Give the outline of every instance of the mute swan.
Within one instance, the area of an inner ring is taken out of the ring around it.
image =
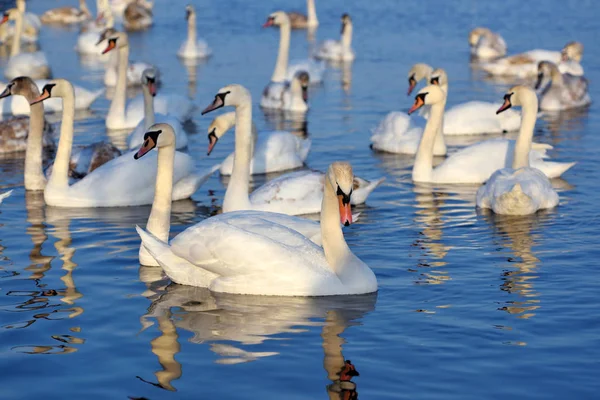
[[[23,29],[23,14],[21,10],[17,9],[11,9],[5,12],[0,24],[3,24],[10,20],[15,21],[15,32],[12,43],[10,57],[5,68],[4,74],[6,78],[11,79],[21,76],[28,76],[32,78],[46,78],[50,76],[51,72],[46,58],[43,52],[40,51],[32,53],[20,53],[21,41],[21,37]]]
[[[371,293],[377,291],[377,280],[371,269],[353,254],[344,239],[340,221],[347,226],[352,222],[350,203],[353,181],[352,169],[348,163],[336,162],[329,167],[326,180],[321,212],[321,225],[323,248],[318,247],[310,239],[291,229],[262,217],[265,213],[253,213],[246,216],[242,213],[224,214],[209,218],[185,230],[169,243],[136,227],[145,248],[158,262],[172,281],[181,284],[208,287],[211,291],[242,294],[292,296],[316,296]]]
[[[233,84],[222,88],[217,94],[212,104],[202,111],[202,115],[225,106],[232,106],[236,107],[234,163],[230,181],[223,202],[223,212],[227,212],[239,210],[256,210],[277,212],[292,215],[308,214],[318,212],[323,194],[323,174],[318,172],[306,171],[284,175],[260,187],[249,196],[250,163],[252,158],[252,100],[249,91],[242,86]],[[357,179],[354,184],[354,201],[364,202],[369,194],[381,183],[383,179],[373,182]],[[209,135],[209,149],[213,148],[215,143],[214,138]]]
[[[139,148],[144,140],[144,135],[150,126],[154,125],[156,120],[163,123],[169,124],[174,130],[176,138],[175,142],[178,149],[186,148],[188,144],[188,139],[186,134],[180,121],[175,117],[162,114],[155,114],[154,109],[154,98],[156,95],[156,83],[155,79],[156,73],[154,69],[148,69],[143,73],[142,83],[142,87],[144,102],[144,119],[138,125],[134,131],[128,136],[128,145],[129,149]]]
[[[106,46],[105,39],[102,35],[105,30],[114,27],[114,19],[108,0],[98,0],[97,4],[98,8],[98,16],[96,20],[86,28],[86,30],[81,32],[78,37],[75,49],[78,53],[95,57],[104,62],[109,61],[112,55],[102,55],[102,52]],[[114,73],[114,82],[116,82],[116,73]]]
[[[499,34],[491,31],[490,29],[482,27],[477,27],[470,32],[469,37],[469,42],[471,49],[471,55],[479,59],[492,59],[504,56],[506,54],[507,48],[505,41]]]
[[[313,84],[322,82],[324,71],[324,65],[310,60],[299,60],[289,64],[289,53],[291,30],[290,21],[286,13],[282,11],[278,11],[269,15],[263,27],[279,26],[280,36],[278,53],[274,71],[272,75],[271,80],[265,91],[273,85],[276,86],[292,79],[292,78],[298,71],[302,70],[308,73]],[[275,87],[277,94],[279,90]]]
[[[181,46],[177,54],[179,57],[189,59],[200,59],[209,57],[212,53],[212,51],[205,40],[201,39],[197,39],[196,18],[196,13],[193,5],[189,4],[186,7],[186,18],[188,25],[188,33],[186,41]]]
[[[42,14],[41,19],[42,23],[47,24],[57,24],[68,25],[81,23],[92,18],[92,15],[87,6],[85,0],[79,0],[79,9],[72,7],[62,7],[49,10]]]
[[[53,170],[45,189],[44,196],[47,205],[61,207],[111,207],[143,205],[152,203],[154,192],[153,182],[156,178],[157,171],[156,152],[141,162],[133,160],[133,152],[126,153],[101,166],[74,184],[70,186],[68,174],[72,148],[74,108],[73,89],[68,81],[58,78],[45,86],[41,95],[31,103],[34,104],[53,96],[62,98],[64,103],[60,137]],[[195,173],[193,160],[189,155],[175,152],[175,171],[173,179],[175,183],[172,195],[173,201],[190,197],[197,189],[219,166],[214,166],[210,172],[203,174]]]
[[[492,75],[509,76],[515,76],[521,78],[534,77],[537,73],[537,66],[540,61],[549,61],[559,65],[559,70],[563,73],[569,73],[573,75],[583,75],[584,71],[580,64],[583,53],[583,45],[579,42],[571,42],[566,44],[561,52],[535,49],[524,53],[502,58],[479,65],[483,70]]]
[[[290,24],[292,29],[307,29],[316,28],[319,24],[317,17],[316,11],[315,4],[314,0],[307,0],[307,15],[297,12],[288,12],[287,14],[290,20]]]
[[[408,73],[408,79],[409,87],[406,95],[410,95],[420,80],[426,79],[429,83],[433,69],[433,68],[427,64],[423,63],[417,63],[412,66]]]
[[[254,125],[252,123],[253,155],[250,164],[250,175],[282,171],[302,167],[308,155],[311,145],[311,139],[303,139],[289,132],[283,131],[263,132],[258,136]],[[236,112],[229,112],[219,116],[213,120],[208,129],[209,142],[210,142],[208,153],[210,153],[217,142],[228,130],[235,125]],[[231,153],[221,165],[220,170],[221,175],[231,175],[233,170],[234,158],[234,153]]]
[[[123,13],[123,25],[126,30],[131,31],[147,29],[149,27],[153,24],[152,3],[150,3],[145,0],[134,0],[128,4]]]
[[[538,78],[535,86],[536,90],[542,88],[540,95],[540,109],[550,111],[564,110],[586,106],[591,103],[591,99],[588,93],[588,82],[586,78],[582,76],[576,76],[569,74],[562,74],[556,65],[550,62],[543,61],[538,64]],[[546,84],[541,85],[547,80]]]
[[[340,41],[330,40],[323,42],[314,54],[316,58],[325,60],[346,62],[347,61],[353,61],[355,58],[355,53],[351,46],[352,40],[353,25],[350,16],[346,13],[344,13],[341,18],[342,25],[341,30],[341,37]]]
[[[539,170],[534,167],[530,167],[528,154],[530,149],[538,106],[537,96],[533,90],[525,86],[515,86],[508,91],[504,98],[504,103],[497,112],[500,113],[513,106],[521,106],[523,110],[523,125],[530,125],[523,128],[517,140],[512,168],[507,167],[500,169],[493,174],[484,186],[480,187],[477,193],[477,206],[481,208],[490,208],[497,214],[514,215],[525,215],[532,214],[541,209],[553,208],[558,205],[559,197],[552,187],[548,178]]]
[[[12,190],[5,192],[1,194],[0,195],[0,204],[2,204],[2,202],[12,194],[13,190]]]
[[[262,98],[260,103],[261,107],[301,113],[308,111],[308,88],[310,79],[308,73],[299,70],[289,83],[287,82],[277,84],[272,82],[264,89]]]
[[[513,161],[509,158],[513,153],[513,149],[524,146],[523,141],[515,141],[504,139],[494,139],[481,142],[464,148],[453,154],[437,167],[433,169],[433,149],[435,138],[442,120],[446,101],[446,92],[438,85],[429,85],[419,91],[415,98],[415,102],[409,111],[410,114],[425,105],[431,105],[431,114],[426,124],[416,156],[412,172],[412,179],[416,182],[445,183],[481,183],[487,180],[495,171],[508,165]],[[545,150],[553,147],[546,145],[535,145],[538,150],[530,151],[531,143],[526,148],[518,151],[527,151],[531,164],[537,167],[550,177],[557,177],[573,166],[575,163],[558,163],[545,161]],[[521,126],[520,136],[532,136],[537,112],[524,108],[523,122]]]
[[[37,43],[39,39],[39,31],[41,27],[41,22],[38,16],[32,13],[26,12],[26,7],[24,1],[17,0],[17,9],[20,10],[23,15],[23,26],[21,34],[21,42],[26,44]],[[14,40],[15,30],[15,26],[7,24],[0,24],[0,43],[9,44]],[[9,9],[5,12],[11,11]]]

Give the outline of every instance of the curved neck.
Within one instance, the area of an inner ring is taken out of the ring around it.
[[[321,210],[321,229],[323,248],[326,259],[328,264],[338,276],[342,273],[348,257],[353,255],[344,238],[340,222],[339,202],[336,193],[332,187],[328,177],[325,177],[324,192]]]
[[[307,0],[307,17],[308,21],[307,21],[309,26],[314,26],[318,25],[318,22],[314,0]]]
[[[15,22],[15,26],[11,50],[11,57],[20,54],[21,38],[23,27],[23,14],[20,10],[16,14]]]
[[[46,181],[43,170],[43,163],[42,159],[43,145],[44,115],[44,110],[43,101],[30,106],[29,133],[27,141],[25,160],[24,185],[26,190],[43,190],[46,184]],[[38,90],[38,94],[30,92],[25,95],[26,99],[30,102],[40,95]]]
[[[235,145],[233,169],[223,202],[223,212],[225,212],[251,208],[249,197],[250,164],[252,156],[252,117],[251,102],[247,104],[243,104],[236,107]]]
[[[352,43],[352,39],[353,27],[351,23],[348,23],[345,27],[341,39],[342,46],[345,48],[350,48]]]
[[[196,43],[197,37],[196,17],[195,13],[192,13],[188,19],[188,37],[187,39],[189,43]]]
[[[431,105],[431,113],[424,130],[417,151],[415,161],[412,172],[412,177],[413,181],[430,181],[432,176],[433,164],[433,153],[436,140],[436,136],[439,136],[439,130],[442,123],[446,100],[444,98],[441,102]]]
[[[149,232],[164,242],[168,242],[170,227],[170,221],[172,198],[175,151],[174,145],[167,146],[158,148],[157,165],[157,176],[155,184],[155,192],[151,210],[146,227]]]
[[[271,82],[284,82],[286,79],[288,65],[289,53],[290,39],[290,35],[291,31],[290,24],[284,24],[280,26],[280,36],[279,49],[275,69],[271,78]]]
[[[107,119],[112,118],[118,118],[124,121],[125,117],[125,109],[127,82],[126,83],[129,51],[129,46],[123,46],[118,49],[117,82],[113,99],[107,115]]]
[[[74,92],[72,86],[68,88],[64,88],[62,97],[63,103],[62,121],[61,126],[59,142],[51,177],[50,176],[49,185],[58,186],[63,186],[67,187],[69,184],[69,167],[72,149],[73,135],[73,128],[75,108],[74,97]]]
[[[144,129],[147,131],[155,122],[154,104],[153,103],[154,98],[150,93],[149,89],[147,85],[143,84],[142,87],[144,102]]]
[[[537,97],[532,96],[530,100],[522,105],[522,114],[521,125],[518,137],[516,141],[512,168],[516,169],[529,166],[529,157],[536,120],[537,119],[538,103]]]

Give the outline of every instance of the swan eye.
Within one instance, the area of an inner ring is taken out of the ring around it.
[[[353,189],[350,190],[349,194],[347,194],[343,192],[338,184],[336,195],[337,193],[337,196],[342,196],[342,203],[345,205],[350,203],[350,198],[353,191]]]
[[[424,93],[421,93],[417,95],[415,99],[417,100],[420,99],[423,103],[425,102],[425,98],[428,93],[428,92]]]
[[[51,95],[52,89],[57,85],[55,84],[46,84],[42,90],[42,92],[47,92],[48,96],[51,97]]]
[[[439,77],[433,77],[432,79],[431,77],[430,84],[436,85],[439,85]]]
[[[510,94],[505,94],[503,98],[504,100],[510,102],[511,100],[511,96],[515,93],[508,93]]]

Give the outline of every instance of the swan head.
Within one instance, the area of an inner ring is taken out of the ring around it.
[[[0,24],[3,24],[9,21],[13,21],[17,18],[17,14],[21,13],[20,12],[17,8],[12,8],[5,11],[1,20],[0,19]]]
[[[208,128],[208,139],[209,143],[208,148],[207,155],[210,155],[213,149],[217,143],[220,138],[231,128],[235,125],[236,112],[229,112],[221,115],[215,118],[211,123]]]
[[[102,41],[106,40],[110,37],[115,36],[118,31],[115,29],[111,27],[102,31],[96,44],[97,45],[99,45]]]
[[[346,226],[350,225],[352,222],[352,217],[350,200],[353,189],[354,177],[351,165],[347,162],[334,162],[328,167],[327,178],[329,183],[335,192],[338,199],[340,218],[341,223]]]
[[[561,52],[561,57],[562,61],[566,61],[571,60],[578,62],[580,62],[582,58],[584,48],[582,43],[575,41],[567,43]]]
[[[431,76],[429,82],[431,85],[435,85],[442,86],[447,85],[448,81],[448,79],[446,71],[442,68],[437,68],[431,72]]]
[[[514,106],[520,106],[532,104],[537,112],[538,103],[537,96],[534,90],[527,86],[522,85],[518,85],[511,88],[504,96],[504,101],[503,105],[499,108],[496,114],[498,114]]]
[[[309,74],[304,71],[297,71],[294,76],[291,83],[291,87],[292,91],[296,92],[301,91],[304,102],[308,102],[308,89],[310,81]]]
[[[74,90],[72,84],[68,80],[62,79],[55,79],[50,81],[42,88],[41,93],[37,98],[30,102],[30,106],[40,102],[52,97],[56,98],[57,97],[63,98],[67,96],[74,96]]]
[[[341,17],[341,34],[343,35],[344,33],[347,29],[352,27],[352,20],[348,13],[343,13]]]
[[[175,147],[175,136],[173,128],[169,124],[163,123],[159,123],[152,125],[144,135],[144,141],[138,152],[133,157],[137,160],[155,148],[159,148],[171,146]]]
[[[31,78],[27,77],[17,77],[9,82],[6,87],[4,91],[0,95],[0,99],[14,95],[20,95],[25,97],[29,99],[34,99],[40,95],[39,89],[35,83]]]
[[[559,80],[561,78],[561,74],[558,68],[554,63],[547,61],[542,61],[538,63],[538,71],[537,80],[535,86],[536,91],[541,87],[545,77],[549,78],[553,81]]]
[[[143,86],[147,87],[151,95],[151,96],[155,97],[157,92],[156,84],[157,76],[157,72],[155,68],[148,68],[143,71],[142,75],[141,82]]]
[[[287,14],[283,11],[278,11],[271,13],[267,18],[266,22],[263,24],[263,28],[267,27],[276,26],[283,26],[290,25],[290,20]]]
[[[423,63],[417,63],[412,66],[408,73],[408,80],[409,86],[408,90],[407,95],[410,95],[416,86],[419,81],[423,79],[429,79],[432,73],[433,68],[427,64]]]
[[[476,46],[478,43],[481,37],[491,35],[492,32],[487,28],[483,27],[475,27],[469,34],[469,43],[471,47]]]
[[[408,114],[411,114],[425,105],[431,105],[439,103],[446,100],[446,96],[445,92],[441,89],[439,85],[430,85],[421,89],[415,97],[415,101],[412,107],[409,109]]]
[[[121,49],[129,46],[128,39],[127,35],[123,32],[114,31],[114,34],[106,36],[107,42],[107,47],[103,50],[102,54],[105,54],[114,49]],[[101,34],[100,42],[103,40]]]
[[[188,20],[195,15],[195,10],[193,6],[194,5],[188,4],[185,9],[186,11],[186,20]]]
[[[205,114],[225,106],[231,106],[238,107],[244,105],[250,105],[251,107],[252,100],[250,92],[244,87],[238,84],[231,84],[220,89],[216,95],[212,103],[201,112],[201,116]]]

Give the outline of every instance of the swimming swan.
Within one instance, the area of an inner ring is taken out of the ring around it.
[[[538,64],[538,78],[535,87],[536,90],[541,89],[540,96],[540,109],[548,111],[556,111],[582,107],[589,105],[592,102],[588,92],[588,82],[585,77],[561,73],[557,66],[551,62],[543,61]]]
[[[352,43],[353,25],[350,16],[346,13],[344,13],[341,18],[341,38],[339,41],[335,40],[327,40],[321,44],[314,54],[314,56],[318,59],[341,62],[349,62],[355,60],[355,53],[352,47]]]

